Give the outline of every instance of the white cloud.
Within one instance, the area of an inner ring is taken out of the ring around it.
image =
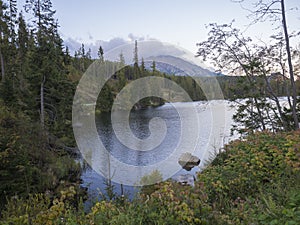
[[[128,44],[134,43],[135,40],[140,41],[153,40],[157,40],[148,36],[144,37],[145,36],[138,36],[131,33],[129,35],[128,33],[128,38],[126,39],[120,37],[116,37],[111,39],[107,41],[103,40],[98,40],[88,43],[84,43],[82,39],[75,38],[75,39],[70,37],[66,38],[63,34],[62,36],[64,40],[64,45],[68,47],[71,54],[74,55],[75,51],[76,51],[81,47],[82,43],[84,44],[85,48],[85,50],[91,49],[93,59],[94,58],[96,58],[99,47],[102,46],[104,53],[123,45]],[[89,33],[89,40],[94,40],[93,36]]]

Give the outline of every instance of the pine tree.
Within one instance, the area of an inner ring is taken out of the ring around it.
[[[54,18],[55,10],[52,9],[52,4],[51,0],[26,0],[25,8],[26,12],[30,12],[31,11],[34,17],[34,22],[37,26],[37,28],[40,32],[44,31],[46,32],[48,28],[52,27],[54,23]]]
[[[17,0],[9,0],[8,15],[9,19],[8,23],[10,35],[11,40],[9,41],[12,43],[14,43],[16,38],[16,34],[15,29],[17,22]]]
[[[135,40],[134,55],[134,70],[133,79],[136,79],[139,75],[139,66],[138,53],[138,49],[137,40]]]
[[[155,75],[156,67],[156,63],[154,60],[152,63],[151,69],[152,67],[152,75]]]
[[[100,60],[100,62],[104,62],[104,52],[102,46],[100,46],[98,52],[98,56]]]
[[[17,57],[17,51],[16,40],[17,36],[16,32],[17,20],[17,1],[15,0],[9,0],[6,14],[7,14],[8,35],[8,49],[6,55],[6,71],[8,79],[11,79],[12,88],[13,92],[16,92],[16,87],[18,86],[17,69],[16,59]]]
[[[125,66],[125,59],[123,53],[121,52],[119,56],[119,60],[120,64],[121,67]]]
[[[32,93],[40,94],[38,100],[40,111],[40,119],[42,127],[45,127],[45,122],[55,122],[57,114],[57,104],[58,100],[55,100],[60,93],[57,93],[52,87],[57,84],[57,80],[60,79],[61,73],[66,70],[63,67],[63,58],[64,54],[63,51],[62,40],[58,33],[58,24],[54,17],[55,12],[52,8],[52,4],[50,0],[27,0],[26,3],[25,8],[27,12],[31,12],[34,16],[34,22],[36,26],[34,30],[35,42],[36,43],[32,51],[30,59],[31,71],[31,75],[30,77],[32,89]]]
[[[141,77],[145,77],[146,75],[146,70],[145,65],[144,58],[142,58],[141,67]]]
[[[86,54],[86,58],[90,60],[92,59],[91,52],[91,48],[89,48],[87,53]]]
[[[138,67],[138,60],[139,62],[138,57],[138,49],[137,40],[135,40],[134,55],[134,67]]]
[[[24,80],[26,72],[28,69],[28,59],[27,55],[29,43],[29,33],[24,19],[22,13],[19,14],[18,23],[18,28],[16,44],[17,44],[17,55],[16,59],[17,65],[17,75],[19,82],[20,87],[20,91],[23,91],[25,87],[25,80]]]
[[[4,4],[2,0],[0,0],[0,54],[1,72],[2,82],[6,81],[5,80],[5,58],[5,54],[8,44],[8,34],[7,17],[5,11],[7,8],[5,4]]]
[[[66,66],[71,64],[71,58],[69,48],[67,45],[65,49],[64,59],[64,63]]]
[[[80,49],[81,57],[84,58],[86,57],[85,51],[85,47],[83,43],[82,44]]]

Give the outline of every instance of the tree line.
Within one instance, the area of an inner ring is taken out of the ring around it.
[[[55,17],[55,11],[50,0],[27,0],[23,10],[31,15],[30,20],[26,20],[24,14],[17,11],[17,0],[0,0],[0,68],[1,72],[0,97],[0,185],[1,200],[0,209],[4,207],[6,200],[13,196],[25,197],[33,193],[40,193],[48,191],[52,197],[58,194],[62,187],[74,184],[79,187],[80,167],[70,155],[75,151],[75,143],[72,133],[72,102],[76,87],[82,75],[95,59],[91,58],[90,50],[86,50],[83,44],[72,57],[58,32],[59,24]],[[213,60],[220,69],[230,69],[234,74],[244,76],[223,76],[217,77],[225,98],[234,100],[244,98],[248,99],[240,105],[234,119],[237,123],[236,129],[242,133],[249,133],[259,130],[265,130],[270,129],[274,131],[298,129],[299,115],[299,82],[296,78],[299,71],[299,50],[293,49],[288,45],[288,40],[295,34],[287,34],[284,16],[284,8],[283,1],[273,1],[275,6],[280,3],[283,32],[273,36],[271,45],[260,46],[252,42],[250,38],[243,37],[240,31],[231,24],[222,25],[214,24],[208,25],[211,29],[208,40],[199,44],[198,55]],[[124,57],[120,54],[119,62],[110,62],[104,58],[104,50],[100,45],[98,54],[100,62],[109,64],[112,68],[118,64],[124,65],[107,83],[102,90],[97,102],[97,108],[99,112],[109,111],[118,92],[133,80],[150,76],[162,77],[174,81],[188,93],[192,100],[206,100],[205,94],[192,77],[182,76],[176,76],[159,72],[154,61],[151,70],[146,70],[144,60],[138,58],[138,46],[136,42],[133,52],[134,64],[130,66],[125,64]],[[164,103],[163,99],[149,96],[137,103],[134,107],[138,109],[150,106],[157,106]],[[180,94],[169,92],[167,84],[162,84],[163,94],[178,96],[180,102]],[[288,106],[282,106],[280,100],[280,96],[287,96]],[[201,80],[209,84],[212,78],[206,77]],[[262,11],[266,5],[262,5],[258,8],[257,15]]]
[[[17,0],[1,1],[0,0],[0,66],[1,72],[0,95],[0,189],[1,196],[0,203],[0,213],[7,200],[13,196],[26,197],[31,194],[48,192],[50,197],[56,196],[63,187],[73,184],[79,189],[80,175],[81,171],[80,166],[71,156],[73,149],[68,146],[74,146],[71,122],[73,96],[76,88],[76,82],[71,74],[79,69],[73,67],[75,59],[70,56],[68,49],[63,46],[63,41],[58,33],[59,25],[55,17],[55,11],[50,0],[27,0],[23,8],[26,13],[30,15],[31,20],[26,20],[24,14],[17,10]]]

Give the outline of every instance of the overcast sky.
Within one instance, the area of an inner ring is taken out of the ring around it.
[[[115,38],[122,38],[126,40],[137,39],[138,37],[151,38],[177,45],[190,51],[196,53],[197,48],[195,43],[205,40],[208,30],[205,29],[205,25],[212,22],[223,23],[228,23],[234,19],[236,26],[242,30],[246,29],[247,25],[251,21],[246,17],[248,12],[241,8],[239,4],[231,2],[231,0],[52,0],[53,5],[57,12],[56,15],[60,25],[60,31],[64,39],[70,38],[79,42],[88,43],[92,43],[98,40],[108,41]],[[286,0],[287,8],[298,7],[299,9],[288,12],[288,20],[290,30],[300,30],[300,1],[298,0]],[[248,29],[246,34],[259,38],[269,36],[272,31],[272,27],[268,24],[261,24]]]

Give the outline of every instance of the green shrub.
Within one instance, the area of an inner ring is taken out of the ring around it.
[[[300,193],[299,155],[300,131],[295,132],[278,134],[260,133],[248,137],[246,141],[237,140],[226,146],[225,151],[214,160],[203,172],[199,174],[194,186],[184,186],[170,181],[160,182],[150,191],[141,192],[131,203],[126,199],[115,201],[104,200],[96,202],[89,213],[85,213],[81,204],[73,204],[77,191],[72,187],[61,189],[59,197],[51,201],[47,195],[33,195],[28,198],[14,198],[9,201],[3,214],[1,225],[16,224],[44,224],[48,225],[57,224],[71,225],[126,224],[210,224],[218,225],[233,224],[300,224]],[[62,165],[57,163],[58,171]]]

